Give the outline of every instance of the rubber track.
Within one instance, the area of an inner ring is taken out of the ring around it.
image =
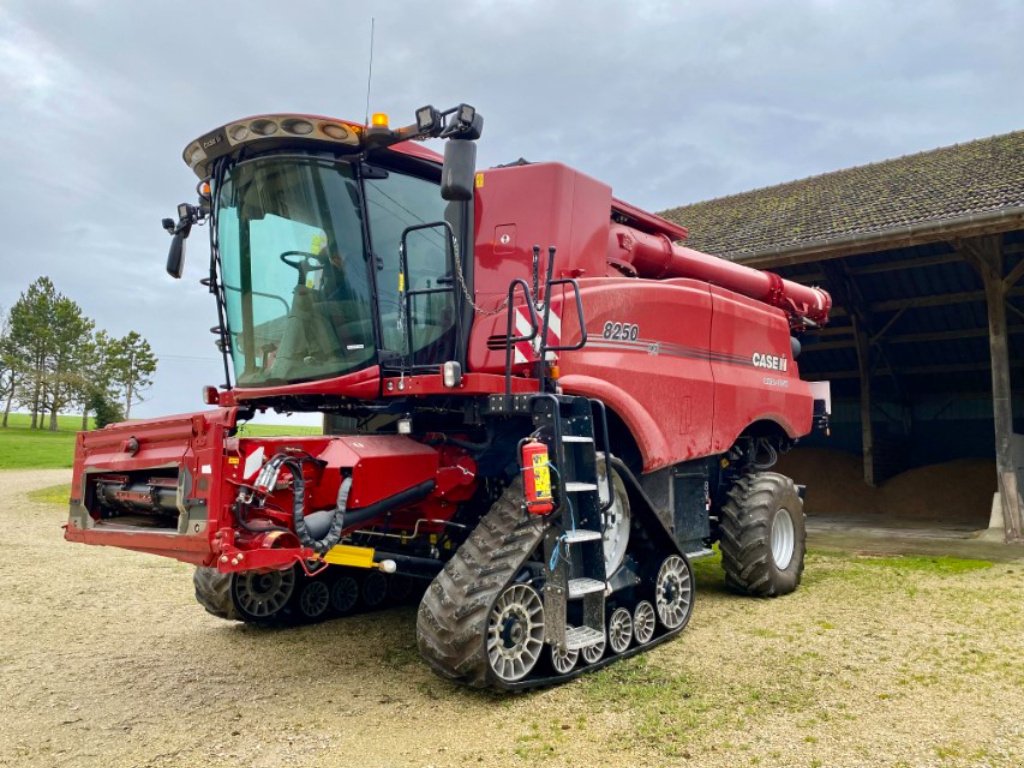
[[[792,480],[784,475],[768,472],[749,474],[741,477],[727,493],[728,501],[722,506],[720,547],[726,584],[734,590],[756,596],[773,597],[779,593],[771,577],[771,552],[769,522],[775,500],[787,492],[795,493]],[[798,583],[803,570],[803,560],[801,559],[797,579]]]
[[[494,687],[505,689],[517,687],[492,678],[486,652],[487,623],[490,610],[498,596],[540,544],[551,519],[529,515],[521,506],[522,492],[521,480],[510,485],[431,584],[421,601],[417,617],[417,642],[422,657],[439,675],[472,687]]]
[[[216,568],[206,567],[196,567],[193,576],[196,600],[205,608],[207,612],[219,618],[230,620],[242,620],[235,607],[230,594],[230,587],[231,575],[219,572]]]

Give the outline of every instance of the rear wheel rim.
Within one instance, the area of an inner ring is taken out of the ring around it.
[[[795,528],[792,517],[789,511],[785,507],[778,509],[772,523],[770,538],[772,557],[776,567],[780,570],[785,570],[792,562],[795,549]]]
[[[636,605],[633,616],[633,623],[634,635],[638,644],[643,645],[651,641],[654,635],[656,627],[656,614],[654,606],[648,601],[644,600]]]
[[[239,609],[250,616],[260,619],[271,617],[282,609],[294,593],[296,579],[294,568],[259,573],[251,572],[236,574],[232,582],[232,589]]]
[[[659,571],[656,584],[656,606],[658,618],[668,630],[676,629],[684,624],[688,616],[692,602],[692,582],[689,569],[683,559],[677,555],[672,555],[664,561]]]
[[[617,485],[615,481],[618,477],[614,469],[609,476],[603,454],[599,454],[597,463],[598,467],[598,475],[599,497],[603,506],[609,502],[610,497],[614,496],[608,509],[602,513],[603,543],[606,573],[610,576],[618,569],[624,559],[629,541],[631,525],[631,514],[628,499],[621,484]]]
[[[503,682],[515,682],[525,677],[535,666],[543,650],[544,622],[543,604],[536,590],[525,584],[515,584],[505,589],[497,599],[490,613],[487,632],[486,647],[490,669]]]
[[[631,613],[625,608],[621,606],[613,612],[609,620],[608,633],[608,642],[613,652],[618,654],[627,650],[632,639],[633,630]]]
[[[330,605],[331,597],[329,588],[326,583],[320,580],[313,580],[305,584],[299,597],[299,609],[305,617],[312,619],[318,618],[326,612]]]

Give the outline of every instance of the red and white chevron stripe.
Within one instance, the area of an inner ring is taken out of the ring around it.
[[[514,345],[514,364],[534,363],[539,359],[540,339],[539,335],[531,342],[519,342]],[[549,319],[549,324],[547,340],[547,344],[557,346],[561,339],[561,318],[558,309],[552,308]],[[525,307],[517,306],[515,312],[514,335],[521,336],[528,335],[531,331],[528,312]],[[556,353],[548,351],[548,360],[558,359]],[[543,314],[538,312],[540,321],[543,322]]]

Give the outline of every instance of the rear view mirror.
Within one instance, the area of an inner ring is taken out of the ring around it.
[[[476,145],[472,140],[450,139],[445,146],[441,185],[441,195],[443,199],[451,201],[468,201],[472,199],[476,156]]]
[[[179,280],[183,273],[185,244],[184,242],[185,238],[182,232],[178,232],[173,235],[167,259],[166,270],[169,275]]]

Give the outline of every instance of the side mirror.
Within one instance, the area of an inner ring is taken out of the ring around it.
[[[185,246],[185,238],[183,232],[178,232],[173,235],[167,259],[166,270],[169,275],[177,279],[181,278],[183,273]]]
[[[450,201],[467,201],[472,200],[476,157],[476,145],[472,140],[456,139],[449,139],[445,146],[441,185],[441,195],[443,199]]]

